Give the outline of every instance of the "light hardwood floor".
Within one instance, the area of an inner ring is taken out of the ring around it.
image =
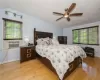
[[[1,65],[0,66],[0,80],[58,80],[57,76],[42,64],[40,61],[36,60],[30,60],[32,61],[25,62],[21,64],[20,63],[19,61],[9,63]],[[78,68],[72,73],[70,73],[72,74],[65,79],[68,80],[100,80],[100,58],[91,58],[87,57],[89,58],[84,59],[84,61],[82,65],[83,66]]]

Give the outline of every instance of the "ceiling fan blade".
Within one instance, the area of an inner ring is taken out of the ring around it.
[[[70,18],[68,16],[67,20],[70,21]]]
[[[55,21],[57,21],[63,18],[62,16],[61,18],[59,18]]]
[[[64,15],[64,14],[56,12],[53,12],[53,14],[60,15]]]
[[[82,16],[84,14],[82,13],[72,13],[74,14],[70,14],[70,16]]]
[[[69,8],[65,9],[65,14],[68,14],[69,16],[68,9]]]
[[[73,4],[69,7],[68,12],[69,13],[71,13],[75,7],[76,5],[76,3],[71,3]]]

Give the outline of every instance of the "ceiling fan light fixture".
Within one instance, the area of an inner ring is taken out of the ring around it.
[[[69,16],[67,15],[63,16],[66,18]]]

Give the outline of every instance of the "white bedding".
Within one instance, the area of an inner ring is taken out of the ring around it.
[[[69,63],[73,61],[74,61],[75,58],[79,56],[82,58],[85,58],[86,56],[86,54],[81,47],[72,45],[48,45],[50,46],[44,45],[37,45],[36,48],[37,53],[43,57],[45,57],[50,60],[50,61],[52,65],[55,69],[57,73],[58,74],[60,79],[62,80],[64,76],[64,75],[68,69],[69,67]]]

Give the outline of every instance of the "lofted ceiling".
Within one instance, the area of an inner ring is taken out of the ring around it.
[[[34,16],[36,16],[44,20],[59,26],[62,27],[69,27],[79,25],[90,23],[98,21],[100,21],[100,0],[0,0],[0,8],[9,8],[14,9],[27,14]],[[69,7],[72,3],[76,3],[77,4],[76,7],[72,13],[77,12],[82,12],[83,14],[83,16],[81,17],[71,17],[71,21],[69,22],[65,19],[59,20],[61,21],[56,22],[56,19],[60,17],[58,16],[53,15],[52,11],[53,12],[59,12],[64,13],[64,9]]]

